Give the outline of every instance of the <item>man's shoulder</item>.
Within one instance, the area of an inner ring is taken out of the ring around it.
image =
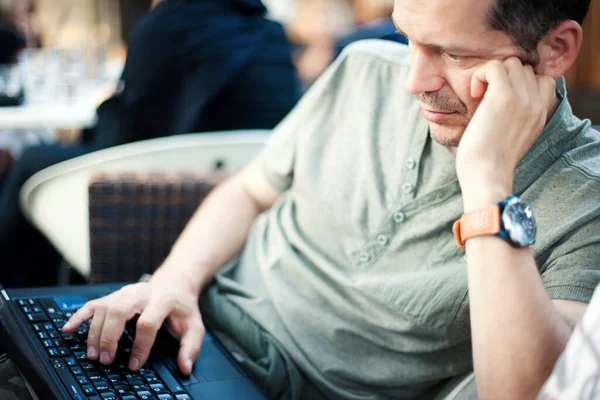
[[[577,145],[572,148],[563,154],[562,158],[566,164],[583,174],[587,178],[594,178],[600,182],[600,133],[596,127],[588,126],[582,129],[575,139]]]
[[[379,39],[367,39],[355,42],[347,46],[342,52],[340,58],[345,59],[364,56],[370,59],[389,63],[401,66],[409,67],[409,53],[408,46],[403,44],[391,41]]]

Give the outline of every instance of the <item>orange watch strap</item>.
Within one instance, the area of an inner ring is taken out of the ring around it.
[[[463,216],[453,225],[453,232],[456,239],[457,243],[461,248],[465,248],[465,244],[468,239],[479,236],[486,236],[495,235],[501,232],[501,213],[500,206],[497,205],[492,207],[463,214]]]

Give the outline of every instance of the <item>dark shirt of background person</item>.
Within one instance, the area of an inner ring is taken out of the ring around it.
[[[392,19],[390,18],[385,18],[358,26],[353,29],[336,43],[336,58],[345,47],[354,42],[367,39],[382,39],[396,42],[407,45],[408,41],[406,37],[396,32],[396,28]]]
[[[24,36],[15,26],[4,19],[0,18],[0,64],[7,64],[16,62],[16,58],[18,51],[26,46],[26,40]]]
[[[194,132],[246,129],[272,128],[293,108],[300,95],[299,81],[291,58],[291,46],[281,25],[265,17],[266,9],[259,0],[165,0],[136,25],[129,39],[127,58],[122,77],[123,92],[99,110],[99,124],[97,130],[97,142],[102,148],[154,137]]]

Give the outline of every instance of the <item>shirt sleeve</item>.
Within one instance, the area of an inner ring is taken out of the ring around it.
[[[592,218],[589,222],[576,229],[560,241],[558,245],[554,247],[541,269],[541,275],[545,286],[551,298],[556,299],[578,301],[589,303],[596,287],[600,282],[600,222],[598,218]]]
[[[344,79],[347,56],[343,53],[311,87],[304,95],[297,105],[279,125],[275,127],[272,135],[267,143],[263,152],[263,170],[267,179],[278,191],[283,192],[289,189],[293,185],[295,167],[298,160],[298,153],[302,151],[303,147],[302,143],[310,140],[312,145],[321,140],[318,132],[325,127],[327,119],[331,118],[327,111],[335,100],[336,92],[333,88]]]

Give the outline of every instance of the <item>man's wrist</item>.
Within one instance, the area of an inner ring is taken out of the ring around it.
[[[212,279],[212,278],[205,277],[207,269],[198,268],[194,265],[190,265],[189,261],[186,263],[174,261],[168,258],[157,270],[152,277],[159,280],[166,279],[180,281],[191,292],[199,296],[201,293]]]
[[[513,193],[512,189],[512,185],[489,182],[474,181],[467,184],[461,184],[464,212],[466,213],[486,208],[494,205],[504,200]]]

